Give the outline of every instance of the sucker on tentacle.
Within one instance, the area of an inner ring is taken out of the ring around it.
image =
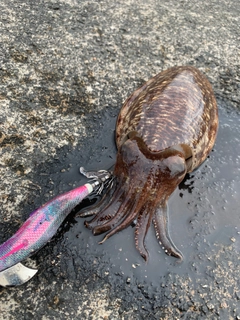
[[[122,230],[132,224],[132,223],[138,215],[139,212],[143,204],[143,200],[141,200],[135,203],[134,204],[133,208],[123,220],[122,223],[112,227],[110,231],[106,234],[102,241],[98,242],[101,244],[107,240],[109,238],[118,232]]]
[[[139,252],[144,259],[147,260],[148,258],[148,253],[145,247],[145,238],[149,229],[150,225],[152,221],[152,217],[154,212],[151,208],[151,203],[147,202],[140,212],[138,216],[137,223],[135,229],[135,241],[136,247]],[[145,230],[143,231],[145,232],[141,232],[141,229]]]
[[[183,257],[181,253],[175,246],[172,241],[168,232],[168,223],[167,206],[161,206],[163,207],[158,207],[158,208],[154,214],[153,219],[153,223],[155,230],[156,236],[159,241],[159,243],[163,250],[169,255],[171,255],[182,260],[184,258]]]
[[[95,217],[89,222],[85,223],[88,228],[92,230],[93,234],[108,232],[100,243],[102,243],[110,237],[128,226],[136,220],[135,233],[136,247],[146,261],[148,254],[145,245],[145,238],[151,223],[153,223],[157,239],[166,253],[182,260],[182,255],[171,240],[168,230],[167,203],[168,199],[188,172],[191,172],[202,164],[209,154],[214,144],[218,128],[218,114],[216,102],[211,85],[205,76],[196,68],[190,66],[182,67],[173,67],[158,74],[132,93],[122,106],[116,124],[116,142],[118,150],[117,158],[113,173],[116,183],[101,204],[99,209],[94,208]]]

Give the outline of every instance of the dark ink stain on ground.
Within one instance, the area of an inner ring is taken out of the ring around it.
[[[96,265],[99,274],[109,273],[115,282],[113,275],[119,275],[136,281],[159,286],[161,277],[165,277],[169,274],[188,275],[194,283],[197,278],[204,276],[201,272],[206,268],[205,262],[215,265],[215,261],[207,256],[210,252],[213,256],[219,246],[223,245],[227,248],[231,245],[238,255],[240,244],[240,222],[239,209],[240,201],[238,196],[240,188],[240,178],[239,171],[240,151],[238,147],[240,140],[239,131],[240,118],[233,112],[229,115],[220,108],[220,127],[216,144],[210,156],[199,169],[187,177],[170,199],[169,206],[170,233],[174,242],[179,246],[184,256],[184,260],[181,264],[177,259],[167,256],[159,246],[153,232],[148,235],[146,243],[150,256],[148,263],[144,262],[135,249],[133,232],[130,227],[107,240],[103,245],[97,245],[103,236],[93,236],[89,230],[84,227],[84,219],[76,217],[77,211],[71,215],[47,249],[42,250],[46,253],[37,255],[40,266],[53,249],[52,257],[58,262],[52,268],[52,272],[58,276],[64,273],[64,277],[71,279],[79,278],[85,278],[80,271],[90,265]],[[78,173],[79,166],[84,166],[87,170],[98,169],[107,169],[115,163],[116,151],[114,140],[114,132],[116,115],[107,112],[98,115],[99,121],[93,138],[86,139],[80,147],[65,155],[64,164],[70,168],[61,175],[61,186],[58,186],[59,192],[78,177],[79,181],[75,184],[82,184],[87,180]],[[51,173],[51,177],[55,185],[58,177]],[[72,269],[65,266],[70,263],[69,258],[73,265]],[[55,161],[48,170],[52,172],[52,166],[56,167]],[[60,259],[56,258],[60,253]]]
[[[233,290],[232,305],[226,305],[235,311],[238,303],[236,287],[238,273],[230,268],[239,264],[240,232],[239,198],[240,182],[240,152],[239,148],[240,136],[239,132],[240,118],[236,111],[225,111],[220,107],[220,128],[215,146],[209,157],[198,170],[188,176],[170,198],[169,205],[170,235],[183,254],[184,260],[181,264],[177,259],[167,256],[160,247],[152,230],[147,237],[146,244],[149,251],[149,260],[147,264],[137,252],[134,243],[134,234],[130,227],[107,240],[103,245],[97,244],[103,236],[93,236],[90,230],[84,228],[84,219],[76,216],[79,208],[89,204],[87,201],[70,214],[50,243],[33,256],[40,271],[31,283],[35,287],[39,287],[41,283],[55,283],[55,294],[66,281],[74,286],[69,295],[86,285],[93,286],[93,291],[106,285],[110,287],[112,300],[121,299],[120,315],[130,305],[137,310],[142,307],[155,312],[151,319],[156,319],[161,315],[176,317],[176,311],[170,314],[173,305],[184,314],[190,308],[196,308],[196,314],[204,313],[200,298],[196,298],[196,289],[201,297],[207,292],[208,302],[211,295],[212,285],[219,286],[219,298],[214,294],[211,302],[215,307],[216,314],[220,314],[222,319],[229,314],[221,306],[218,301],[221,297],[221,281],[229,267],[232,273],[225,276]],[[117,112],[110,108],[103,112],[89,115],[88,137],[82,139],[76,148],[67,147],[61,148],[54,159],[38,167],[30,180],[43,187],[40,193],[37,187],[23,207],[26,219],[31,211],[45,202],[54,195],[62,193],[86,182],[79,172],[79,167],[83,166],[88,170],[108,169],[114,165],[116,156],[116,149],[114,137]],[[63,306],[66,302],[61,294],[57,298],[49,293],[49,298],[52,302],[52,308],[57,308],[56,300]],[[220,270],[218,264],[222,254],[225,260],[221,261],[224,273]],[[138,320],[145,314],[143,310],[139,315]],[[2,230],[7,230],[8,226],[4,224]]]

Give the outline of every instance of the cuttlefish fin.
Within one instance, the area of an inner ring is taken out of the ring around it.
[[[0,285],[4,287],[13,286],[18,286],[23,284],[28,281],[36,274],[38,270],[37,269],[33,269],[25,266],[21,263],[18,263],[7,269],[0,272]]]

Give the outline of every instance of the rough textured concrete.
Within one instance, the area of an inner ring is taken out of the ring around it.
[[[239,262],[240,229],[239,210],[239,153],[235,147],[239,146],[240,58],[240,4],[239,0],[188,1],[184,0],[116,1],[88,1],[84,0],[32,1],[2,0],[0,4],[0,171],[1,175],[0,192],[0,242],[6,240],[26,218],[30,212],[50,198],[78,184],[78,167],[82,165],[86,167],[108,168],[114,162],[115,152],[113,139],[115,118],[122,103],[133,90],[154,74],[173,65],[194,65],[206,74],[213,86],[221,112],[221,131],[216,147],[207,165],[187,180],[170,204],[177,210],[184,198],[181,210],[189,216],[171,216],[173,236],[185,253],[185,264],[178,266],[168,257],[152,245],[158,262],[150,261],[148,267],[135,253],[131,228],[109,240],[105,247],[97,245],[97,241],[88,230],[84,229],[82,220],[71,217],[51,243],[34,256],[28,263],[37,265],[40,271],[34,279],[20,288],[6,289],[0,288],[0,319],[197,319],[240,319]]]

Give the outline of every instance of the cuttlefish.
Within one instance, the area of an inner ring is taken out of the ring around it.
[[[214,145],[218,129],[218,115],[217,106],[212,87],[206,77],[197,69],[191,66],[180,66],[171,68],[156,75],[132,93],[123,105],[118,116],[116,126],[116,144],[118,149],[116,162],[113,172],[116,181],[107,191],[99,203],[93,208],[81,214],[83,216],[95,214],[91,221],[86,221],[85,225],[96,235],[107,232],[100,244],[113,235],[134,223],[135,227],[135,243],[137,249],[145,260],[149,257],[145,244],[145,239],[151,223],[153,223],[158,241],[167,254],[177,257],[182,259],[182,254],[174,244],[170,237],[168,229],[168,216],[167,203],[170,196],[187,174],[201,165],[206,159]]]

